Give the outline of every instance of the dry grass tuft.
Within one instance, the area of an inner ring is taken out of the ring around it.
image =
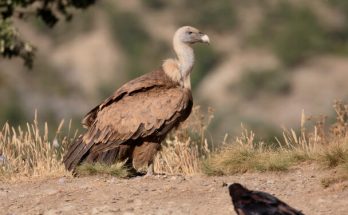
[[[340,174],[336,176],[325,177],[327,178],[322,178],[320,181],[320,183],[323,188],[327,188],[335,184],[343,182],[348,180],[348,175],[344,174]],[[344,186],[343,189],[348,185],[342,185]]]
[[[334,167],[342,165],[347,165],[348,163],[348,144],[336,145],[336,144],[330,147],[325,147],[322,154],[321,153],[321,158],[325,166],[330,167]]]
[[[236,138],[233,144],[225,144],[220,150],[216,152],[208,159],[204,162],[204,172],[209,175],[229,175],[237,173],[242,173],[250,171],[259,171],[263,172],[268,171],[283,171],[288,170],[290,166],[300,159],[296,157],[301,157],[297,154],[289,153],[289,151],[280,149],[274,149],[265,146],[264,142],[255,142],[254,138],[255,136],[253,132],[249,132],[244,127],[241,137]]]
[[[67,136],[63,136],[61,133],[64,123],[64,119],[59,125],[54,137],[50,142],[49,137],[49,129],[47,123],[44,124],[43,133],[39,128],[37,117],[35,113],[35,118],[32,124],[27,123],[26,127],[24,129],[20,127],[16,128],[12,127],[7,123],[5,124],[0,132],[0,180],[20,180],[32,177],[51,177],[55,176],[70,175],[66,171],[62,162],[62,156],[66,147],[74,138],[75,134],[70,134],[71,126],[71,121],[69,125]]]
[[[209,156],[211,152],[206,136],[207,128],[213,117],[213,111],[208,108],[208,114],[204,115],[201,111],[200,107],[196,106],[188,120],[177,130],[171,133],[162,145],[162,149],[155,158],[155,171],[157,172],[169,174],[177,174],[192,175],[202,173],[201,162]]]
[[[78,166],[76,170],[78,175],[84,176],[93,175],[98,175],[100,174],[105,175],[109,175],[121,178],[126,178],[131,176],[131,174],[124,166],[124,162],[120,162],[112,165],[108,165],[99,163],[92,164],[88,163],[83,163],[82,165]]]
[[[204,167],[205,172],[209,175],[226,175],[251,171],[283,171],[287,170],[292,166],[305,161],[320,163],[324,168],[336,168],[341,173],[335,178],[321,182],[324,184],[331,184],[327,181],[334,182],[344,179],[348,179],[348,106],[337,100],[333,106],[337,115],[336,122],[331,125],[326,125],[326,117],[322,116],[316,117],[306,117],[303,111],[301,118],[301,129],[299,134],[292,129],[284,129],[283,135],[283,139],[275,139],[278,144],[277,147],[267,145],[263,142],[256,142],[254,132],[250,132],[243,128],[242,137],[237,137],[232,144],[224,144],[222,148],[212,154],[210,158],[206,160]]]

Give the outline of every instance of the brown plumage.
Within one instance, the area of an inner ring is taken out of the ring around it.
[[[164,62],[162,67],[150,73],[144,75],[125,84],[120,88],[111,96],[99,105],[92,109],[84,118],[82,122],[87,131],[76,140],[70,147],[64,158],[65,167],[69,170],[75,170],[76,166],[84,161],[89,162],[101,162],[110,164],[116,161],[126,160],[131,164],[137,168],[144,166],[149,166],[148,174],[153,174],[153,160],[156,153],[160,148],[160,144],[163,140],[169,131],[176,127],[190,115],[192,107],[192,98],[190,84],[190,75],[194,61],[194,57],[191,44],[198,42],[209,42],[209,38],[193,27],[186,26],[179,29],[175,34],[173,41],[174,49],[179,59],[169,59]]]
[[[230,184],[228,188],[236,213],[239,215],[305,215],[301,212],[291,207],[277,198],[267,193],[258,191],[253,191],[249,190],[238,183]]]

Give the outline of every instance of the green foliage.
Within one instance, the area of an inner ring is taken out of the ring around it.
[[[24,64],[28,67],[32,67],[35,49],[32,45],[20,39],[19,34],[16,29],[12,26],[12,22],[9,20],[0,20],[0,54],[5,58],[10,58],[18,56],[22,58],[24,60]]]
[[[95,0],[47,0],[43,1],[37,0],[7,0],[0,3],[0,55],[5,58],[20,57],[24,60],[24,64],[28,67],[32,67],[34,56],[34,52],[35,50],[32,45],[22,39],[17,29],[13,26],[12,19],[17,18],[22,19],[34,15],[43,21],[47,26],[52,27],[58,22],[60,17],[64,17],[67,21],[72,18],[72,9],[84,9],[95,3]]]
[[[49,26],[53,27],[57,22],[61,16],[68,20],[72,18],[72,9],[84,9],[95,3],[96,0],[47,0],[43,1],[37,0],[10,0],[8,1],[4,1],[0,5],[0,10],[2,19],[12,18],[14,16],[20,18],[30,15],[33,11],[36,16],[41,19]]]
[[[236,88],[239,89],[244,97],[250,98],[254,98],[261,94],[259,93],[284,94],[288,94],[291,89],[288,73],[276,70],[262,70],[258,71],[250,70],[242,73],[241,78]]]

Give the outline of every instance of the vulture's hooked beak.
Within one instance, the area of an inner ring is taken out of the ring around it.
[[[209,35],[203,34],[202,33],[201,40],[203,43],[207,43],[210,44],[210,40],[208,36]]]

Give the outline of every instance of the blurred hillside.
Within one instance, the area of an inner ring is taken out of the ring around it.
[[[17,21],[16,24],[25,38],[37,46],[38,51],[33,70],[29,71],[22,64],[20,60],[0,60],[0,124],[9,121],[15,124],[19,124],[33,118],[34,109],[38,109],[40,119],[55,122],[63,118],[73,118],[76,125],[85,113],[109,95],[124,82],[159,67],[163,60],[174,55],[171,49],[171,40],[174,32],[180,25],[194,25],[209,35],[212,42],[208,47],[196,45],[195,49],[197,58],[192,78],[195,104],[215,108],[215,118],[211,128],[212,136],[220,140],[226,132],[232,133],[238,131],[241,122],[267,137],[278,132],[279,125],[290,127],[296,127],[302,108],[308,115],[321,113],[331,116],[330,108],[334,99],[346,99],[348,95],[348,9],[347,0],[320,0],[314,1],[284,0],[219,0],[215,1],[151,0],[141,0],[116,1],[104,0],[87,10],[76,14],[70,23],[61,22],[53,29],[47,28],[38,20]]]

